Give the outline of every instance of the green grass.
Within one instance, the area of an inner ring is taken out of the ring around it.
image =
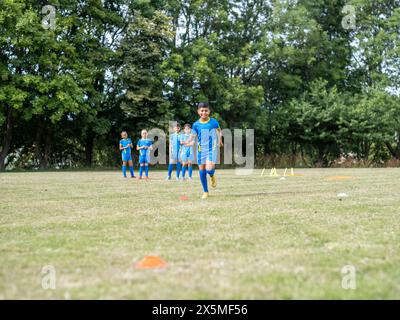
[[[58,172],[0,173],[0,299],[84,299],[88,298],[157,299],[339,299],[400,298],[400,169],[298,169],[304,177],[289,177],[285,179],[261,177],[258,169],[250,176],[236,176],[233,170],[217,170],[218,186],[205,201],[200,199],[201,191],[197,173],[193,182],[163,181],[164,172],[153,172],[151,182],[121,179],[119,172]],[[169,264],[165,270],[135,270],[132,265],[146,255],[159,255]],[[352,265],[357,269],[355,290],[343,290],[341,269],[345,265]],[[44,265],[55,266],[57,278],[55,290],[44,290],[41,285],[43,275],[41,271]],[[349,175],[355,178],[347,181],[325,181],[326,176]],[[338,192],[346,192],[349,196],[341,201],[337,197]],[[179,201],[180,195],[188,195],[189,201]]]

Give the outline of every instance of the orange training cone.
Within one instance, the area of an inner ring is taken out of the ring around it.
[[[166,263],[166,262],[159,257],[157,256],[145,256],[143,259],[135,264],[135,269],[150,269],[165,268],[167,264]]]

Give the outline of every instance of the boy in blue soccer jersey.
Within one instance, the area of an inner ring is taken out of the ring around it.
[[[126,131],[122,131],[121,134],[121,138],[122,138],[119,143],[119,148],[121,152],[122,162],[122,169],[123,177],[127,179],[126,172],[127,167],[126,169],[127,164],[129,165],[129,169],[131,174],[131,178],[135,178],[134,174],[132,156],[131,151],[133,147],[132,141],[129,137],[128,139],[128,135]]]
[[[168,174],[166,178],[166,180],[170,180],[173,168],[173,165],[176,164],[176,180],[179,180],[181,169],[181,165],[179,156],[181,145],[180,141],[181,137],[180,132],[180,124],[179,126],[178,122],[174,128],[173,127],[174,133],[170,134],[169,143],[169,159]]]
[[[194,160],[194,152],[193,148],[194,144],[194,141],[189,142],[192,132],[190,124],[185,124],[184,127],[184,132],[181,136],[181,144],[180,159],[182,163],[182,179],[185,180],[185,176],[187,169],[188,171],[188,175],[190,180],[192,180],[192,164]]]
[[[144,169],[146,180],[150,179],[149,178],[148,175],[149,171],[150,155],[150,150],[152,150],[152,141],[148,139],[148,135],[147,130],[143,129],[141,132],[141,139],[138,141],[136,149],[139,151],[139,162],[140,166],[139,173],[139,179],[142,179],[143,171]]]
[[[199,168],[200,181],[201,181],[204,193],[203,194],[202,199],[207,199],[209,195],[208,193],[207,174],[210,175],[211,181],[211,186],[215,188],[217,184],[215,174],[215,165],[217,161],[219,148],[217,147],[223,145],[221,132],[219,124],[217,120],[213,118],[210,118],[210,108],[208,104],[204,102],[198,104],[198,109],[197,111],[200,119],[194,123],[192,128],[193,132],[189,141],[190,143],[197,134],[198,142],[197,160]]]

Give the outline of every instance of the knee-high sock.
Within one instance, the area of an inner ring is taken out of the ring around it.
[[[149,171],[149,167],[147,164],[145,167],[145,173],[146,177],[148,177]]]
[[[207,174],[206,170],[199,170],[200,180],[202,184],[203,190],[204,192],[208,192],[207,178]]]
[[[213,170],[207,170],[207,174],[208,174],[212,177],[215,173],[215,169],[211,169]]]
[[[187,170],[187,166],[183,165],[182,170],[182,177],[185,178],[186,170]]]
[[[143,166],[140,166],[139,172],[139,176],[142,177],[143,171]]]
[[[168,177],[171,177],[172,172],[173,168],[173,164],[169,164],[168,169]]]
[[[130,173],[133,178],[134,175],[134,171],[133,166],[129,166]]]
[[[122,172],[124,177],[126,177],[126,166],[123,165],[122,168]]]
[[[191,179],[192,177],[192,175],[193,169],[191,164],[188,168],[189,176]]]
[[[179,179],[180,176],[181,168],[181,163],[179,162],[177,162],[176,167],[176,175]]]

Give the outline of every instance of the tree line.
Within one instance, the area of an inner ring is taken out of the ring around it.
[[[228,128],[255,129],[257,164],[266,163],[317,166],[330,166],[346,159],[366,165],[383,165],[400,159],[400,0],[111,0],[1,0],[0,8],[0,169],[95,166],[116,166],[119,162],[118,140],[120,131],[126,130],[134,140],[142,128],[161,128],[167,130],[169,121],[192,122],[196,120],[195,104],[200,101],[208,101],[221,126]],[[53,22],[49,12],[42,9],[49,4],[55,9]]]

